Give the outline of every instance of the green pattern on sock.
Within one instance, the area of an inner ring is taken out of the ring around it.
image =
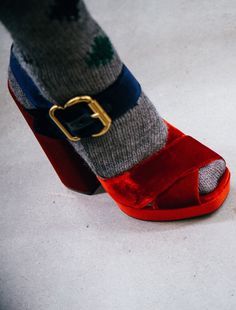
[[[91,67],[98,67],[102,65],[105,65],[111,61],[113,57],[114,53],[112,45],[108,37],[103,35],[98,35],[100,36],[95,37],[92,45],[92,51],[88,52],[87,56],[85,60],[88,66]]]

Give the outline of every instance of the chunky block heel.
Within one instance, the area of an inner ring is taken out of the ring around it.
[[[31,115],[25,110],[14,94],[8,82],[8,86],[10,93],[19,109],[35,136],[49,160],[60,179],[65,186],[71,189],[81,193],[90,195],[94,193],[100,184],[96,176],[91,170],[83,159],[76,153],[71,145],[65,140],[61,140],[48,137],[40,134],[35,131],[33,127],[33,119]]]

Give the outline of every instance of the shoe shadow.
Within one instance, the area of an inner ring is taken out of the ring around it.
[[[93,194],[94,195],[98,195],[106,193],[105,192],[104,188],[100,185]]]

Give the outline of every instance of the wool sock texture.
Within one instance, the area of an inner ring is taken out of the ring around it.
[[[42,93],[44,97],[54,103],[63,104],[68,100],[79,95],[93,95],[105,89],[115,82],[121,71],[123,65],[109,38],[89,13],[83,1],[49,0],[38,1],[34,0],[3,0],[0,4],[0,19],[10,32],[14,42],[13,52],[22,66],[26,70]],[[136,106],[114,121],[109,131],[104,135],[98,138],[87,138],[72,144],[75,149],[86,161],[97,175],[106,178],[112,177],[126,171],[145,158],[163,148],[166,143],[168,134],[166,125],[146,95],[142,92]],[[203,167],[199,172],[199,188],[201,193],[207,193],[215,188],[218,180],[225,170],[224,161],[213,162],[210,167]],[[21,91],[13,75],[9,72],[10,83],[21,99],[22,104],[30,109],[30,103]]]

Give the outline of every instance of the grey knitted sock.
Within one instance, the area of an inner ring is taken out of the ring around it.
[[[53,102],[62,103],[75,96],[83,94],[92,95],[105,89],[115,81],[122,69],[122,63],[119,58],[109,39],[103,31],[91,17],[82,1],[50,0],[25,0],[21,1],[13,0],[0,2],[0,18],[12,35],[14,42],[14,53],[24,68],[32,78],[44,96]],[[98,138],[87,138],[78,143],[73,143],[74,147],[87,162],[97,175],[108,178],[124,172],[145,158],[164,147],[167,137],[167,127],[148,98],[142,93],[136,106],[121,117],[114,121],[109,131],[104,135]],[[199,170],[199,191],[203,194],[211,192],[217,185],[219,179],[225,170],[225,163],[221,159]],[[21,102],[25,107],[30,108],[31,104],[23,94],[13,75],[9,72],[11,87]]]
[[[58,103],[65,103],[66,101],[79,94],[94,94],[103,90],[115,81],[122,69],[122,63],[119,58],[109,39],[104,32],[97,24],[90,15],[82,1],[50,0],[24,0],[20,1],[14,0],[2,0],[3,4],[0,0],[0,20],[4,23],[11,34],[14,42],[14,53],[23,67],[32,78],[45,97],[49,100],[55,101]]]

